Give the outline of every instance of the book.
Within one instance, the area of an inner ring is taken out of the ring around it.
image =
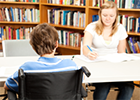
[[[128,40],[128,44],[131,51],[133,53],[132,47],[130,41],[131,40]]]
[[[10,8],[12,17],[12,21],[15,21],[14,18],[13,8],[11,6]]]
[[[134,46],[134,41],[133,43],[132,37],[129,37],[130,42],[133,52],[133,53],[137,53]]]
[[[0,26],[0,40],[2,40],[2,28]]]
[[[92,22],[96,21],[100,18],[99,17],[98,15],[92,15]]]
[[[58,43],[61,44],[62,44],[61,35],[61,30],[57,30],[59,38]]]
[[[140,30],[140,16],[138,19],[138,27],[137,31],[139,34]]]
[[[1,8],[0,11],[0,21],[3,21],[2,12]]]
[[[6,37],[6,39],[9,40],[9,26],[7,26],[5,27],[6,33],[5,31]]]
[[[95,5],[96,7],[96,0],[93,0],[92,3],[93,8]]]
[[[80,6],[80,0],[74,0],[74,5]]]
[[[25,27],[22,27],[23,31],[23,39],[27,39],[25,37]]]
[[[55,10],[60,10],[60,8],[53,8],[52,11],[52,23],[55,24],[55,22],[57,15],[55,15]]]
[[[10,18],[9,13],[7,8],[5,6],[5,12],[7,21],[10,21]]]
[[[5,7],[3,7],[2,10],[2,15],[4,20],[2,21],[7,21],[5,10]]]
[[[20,39],[23,39],[23,28],[21,26],[19,30]]]
[[[16,39],[20,39],[19,29],[17,29],[16,32]]]
[[[47,11],[48,17],[48,23],[50,23],[50,11],[52,10],[48,9]]]
[[[13,39],[16,39],[16,29],[13,29]]]
[[[126,46],[127,53],[131,53],[130,47],[128,42],[127,41]]]
[[[12,19],[12,13],[10,8],[8,9],[9,13],[10,21],[14,21]]]
[[[62,23],[63,21],[62,25],[66,25],[66,14],[70,12],[70,10],[64,10],[63,13],[63,19]]]
[[[2,36],[2,40],[5,40],[4,34],[4,30],[2,25],[1,30]]]
[[[137,53],[140,53],[140,50],[138,44],[136,43],[138,42],[134,43],[134,45],[136,49]]]
[[[11,40],[11,27],[7,27],[9,28],[9,33],[8,31],[9,35],[9,40]]]
[[[75,23],[73,23],[74,17],[74,13],[77,11],[71,11],[70,16],[70,24],[71,26]]]
[[[73,37],[73,33],[70,33],[70,39],[68,40],[70,40],[69,44],[71,45],[69,46],[74,46],[73,43],[74,43],[73,40],[74,42]]]
[[[67,31],[67,39],[66,39],[68,47],[70,44],[70,35],[71,31]]]
[[[86,5],[86,0],[83,0],[84,6]]]
[[[66,45],[66,38],[67,40],[66,35],[67,31],[63,30],[63,45]]]
[[[135,10],[136,9],[140,9],[140,0],[135,0],[134,5]]]

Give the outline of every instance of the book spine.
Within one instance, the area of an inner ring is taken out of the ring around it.
[[[9,40],[11,40],[11,28],[9,26]]]
[[[129,38],[131,45],[133,52],[133,53],[137,53],[134,46],[134,41],[133,43],[132,37],[129,37]]]
[[[3,25],[1,28],[2,40],[5,40],[4,34],[4,30]]]
[[[0,27],[0,40],[2,40],[2,27]]]

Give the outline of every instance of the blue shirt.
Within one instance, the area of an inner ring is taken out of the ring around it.
[[[55,57],[53,58],[41,57],[36,61],[30,61],[26,62],[21,66],[19,67],[21,68],[25,71],[30,71],[35,70],[33,71],[38,70],[36,71],[41,70],[42,70],[46,72],[57,72],[64,71],[77,70],[78,68],[78,67],[72,60],[68,59],[62,59]],[[9,77],[8,78],[6,82],[6,86],[11,90],[13,90],[17,92],[18,92],[18,72],[17,70],[14,74]]]

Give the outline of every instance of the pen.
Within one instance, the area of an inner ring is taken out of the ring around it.
[[[87,44],[88,49],[92,52],[92,50]]]
[[[72,56],[71,60],[75,59],[74,58],[74,56]]]

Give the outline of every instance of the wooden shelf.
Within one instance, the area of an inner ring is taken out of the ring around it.
[[[1,3],[4,4],[24,4],[28,5],[26,4],[35,5],[39,5],[38,1],[37,3],[35,2],[36,3],[30,2],[12,2],[4,1],[0,1],[0,5]]]
[[[127,34],[130,35],[140,36],[140,33],[130,32]]]
[[[60,45],[57,47],[62,48],[74,50],[80,50],[80,47],[76,47],[64,45]]]
[[[120,8],[117,10],[122,11],[140,11],[140,9],[128,9]]]
[[[2,40],[0,40],[0,43],[2,43]]]
[[[57,4],[45,3],[41,3],[41,5],[54,6],[62,7],[66,7],[79,8],[86,8],[86,6],[82,6],[70,5]]]
[[[63,28],[72,29],[80,30],[84,30],[86,28],[81,27],[77,27],[64,25],[51,24],[48,24],[55,27]]]
[[[88,8],[94,9],[98,9],[99,11],[99,7],[88,6],[90,7]]]
[[[0,24],[39,24],[39,22],[15,22],[9,21],[11,22],[5,21],[0,21]]]
[[[128,9],[122,8],[118,8],[119,11],[140,11],[140,9]],[[95,9],[99,10],[101,8],[97,7],[89,6],[90,9],[94,9],[95,11]]]

